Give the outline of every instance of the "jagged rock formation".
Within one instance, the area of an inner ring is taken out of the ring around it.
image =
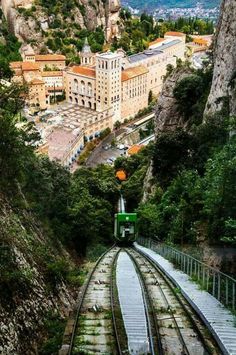
[[[218,25],[215,42],[214,61],[214,69],[212,85],[205,112],[205,115],[213,114],[219,111],[223,108],[224,103],[229,104],[229,111],[232,116],[236,115],[236,0],[223,0],[221,7],[221,12]]]
[[[57,278],[51,267],[56,260],[62,259],[74,266],[72,261],[69,255],[63,247],[57,241],[54,246],[53,243],[44,233],[42,229],[35,219],[27,212],[23,210],[17,212],[13,210],[7,201],[0,196],[0,298],[0,353],[4,355],[31,355],[38,353],[38,345],[46,335],[44,327],[44,323],[47,317],[50,312],[57,312],[63,317],[67,317],[75,301],[75,294],[72,287]]]
[[[174,96],[174,89],[177,83],[183,79],[191,74],[191,70],[185,67],[183,68],[178,68],[172,72],[166,80],[164,84],[160,95],[158,101],[155,114],[155,131],[156,135],[161,131],[174,130],[178,127],[183,127],[187,124],[184,121],[184,117],[179,113],[177,102]]]
[[[119,0],[100,0],[96,1],[84,0],[79,0],[78,4],[73,9],[73,14],[65,19],[62,14],[58,13],[56,17],[55,14],[48,14],[45,8],[35,3],[34,0],[1,0],[1,5],[4,15],[7,20],[10,29],[21,42],[36,41],[39,48],[42,43],[42,39],[44,38],[44,32],[50,30],[52,24],[56,19],[67,25],[72,30],[69,24],[76,25],[82,29],[87,29],[91,31],[95,30],[100,25],[104,30],[104,31],[107,42],[113,37],[119,35],[119,27],[117,23],[119,19],[119,13],[121,6]],[[73,30],[70,34],[73,38]],[[35,11],[31,11],[33,7]],[[56,29],[60,30],[60,26]]]

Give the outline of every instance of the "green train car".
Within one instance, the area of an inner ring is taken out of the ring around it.
[[[136,239],[137,235],[137,213],[132,213],[120,212],[116,214],[115,213],[114,230],[114,236],[117,242],[124,245],[129,245],[133,243]]]

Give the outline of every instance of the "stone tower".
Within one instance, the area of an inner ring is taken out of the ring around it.
[[[97,54],[96,59],[96,96],[97,110],[101,112],[107,109],[112,108],[113,112],[113,123],[121,119],[121,74],[122,58],[121,54],[114,53],[110,52],[105,53]]]
[[[87,39],[86,37],[84,45],[81,52],[80,51],[81,65],[88,66],[94,66],[95,64],[95,56],[92,52],[89,44]]]

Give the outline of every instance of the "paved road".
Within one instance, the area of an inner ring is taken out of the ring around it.
[[[113,132],[101,142],[99,146],[95,148],[95,149],[90,156],[87,161],[86,164],[87,167],[95,167],[99,164],[107,163],[107,159],[112,158],[116,158],[125,154],[124,150],[118,150],[120,149],[110,147],[110,148],[106,150],[102,147],[108,145],[108,147],[113,139],[126,131],[126,129],[122,128],[118,130]]]

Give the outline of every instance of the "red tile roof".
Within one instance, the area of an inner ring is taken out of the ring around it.
[[[92,68],[80,66],[73,66],[71,70],[72,70],[72,72],[76,74],[80,74],[84,76],[95,78],[96,77],[96,73],[95,68]]]
[[[20,61],[16,61],[18,62],[10,62],[10,65],[11,69],[21,69],[22,62]]]
[[[148,73],[148,69],[146,67],[142,66],[136,66],[138,67],[129,68],[122,71],[122,82],[125,81],[129,80],[135,77]]]
[[[40,69],[39,64],[32,62],[22,62],[21,67],[22,67],[22,71],[33,71],[38,70]]]
[[[66,59],[67,58],[63,55],[57,54],[47,54],[45,55],[36,55],[35,58],[36,61],[65,61]]]
[[[143,147],[143,145],[135,145],[131,146],[128,150],[128,154],[131,155],[137,154]]]
[[[200,45],[204,45],[207,46],[208,44],[207,40],[206,40],[202,38],[195,38],[194,37],[193,42]]]
[[[157,39],[149,43],[149,47],[162,42],[166,40],[163,38],[157,38]]]
[[[172,31],[168,31],[170,32],[166,32],[165,35],[166,36],[173,36],[182,37],[186,36],[184,33],[180,32]]]

